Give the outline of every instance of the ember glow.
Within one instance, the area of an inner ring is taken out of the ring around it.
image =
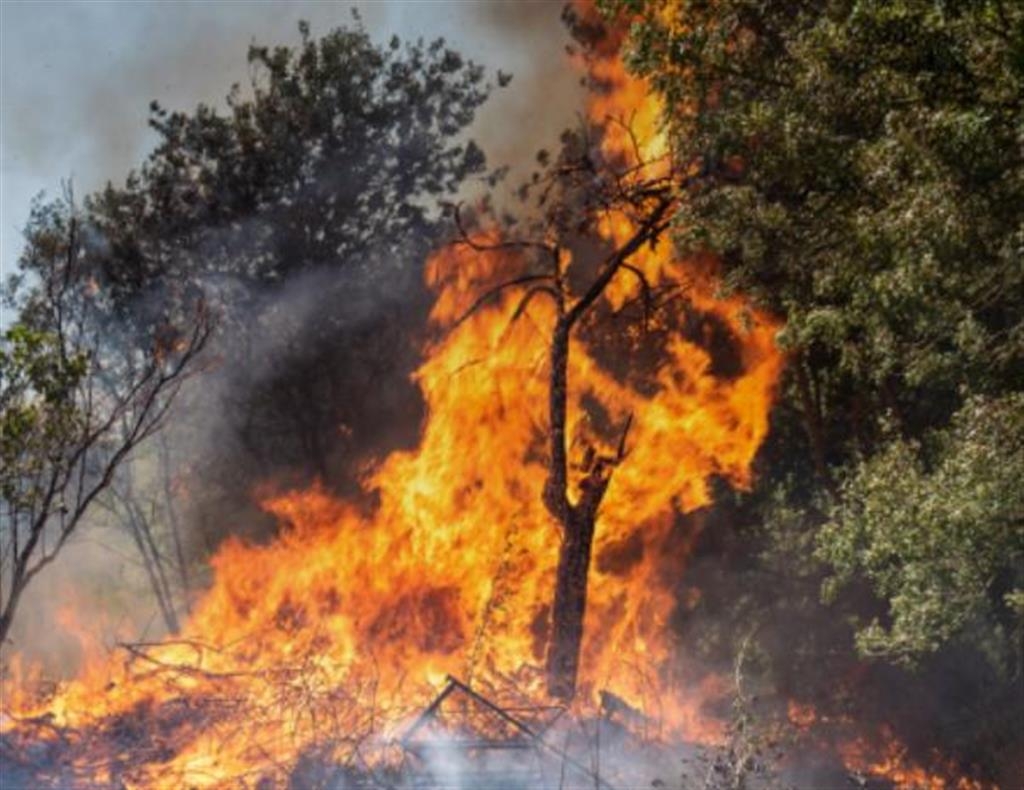
[[[880,734],[881,746],[869,743],[866,738],[858,738],[841,745],[839,750],[845,764],[851,770],[860,774],[887,780],[897,787],[916,788],[923,790],[984,790],[988,786],[968,777],[950,778],[956,776],[956,767],[935,754],[932,767],[923,766],[909,757],[907,747],[896,738],[888,727],[882,727]]]

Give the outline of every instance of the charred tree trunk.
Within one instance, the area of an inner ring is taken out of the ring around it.
[[[554,697],[568,699],[574,695],[582,640],[591,547],[596,523],[596,507],[591,518],[586,518],[568,499],[568,469],[566,445],[567,382],[569,327],[565,314],[559,316],[552,339],[549,400],[551,456],[549,473],[544,492],[545,505],[559,523],[562,533],[552,613],[550,640],[546,660],[546,668],[548,691]]]
[[[574,512],[570,522],[571,526],[565,533],[559,556],[553,609],[551,642],[548,650],[546,667],[548,690],[552,696],[563,699],[570,699],[574,694],[577,679],[586,605],[588,573],[596,519],[579,517]]]
[[[589,569],[598,511],[602,499],[610,481],[610,474],[599,464],[583,482],[581,500],[568,508],[556,576],[556,584],[552,617],[552,634],[547,656],[546,667],[548,690],[551,695],[563,699],[571,699],[575,693],[585,617]]]
[[[551,406],[552,467],[545,490],[545,502],[549,510],[558,520],[562,530],[551,623],[551,636],[546,659],[547,686],[551,696],[570,700],[575,693],[585,617],[589,569],[598,512],[611,478],[611,471],[624,455],[625,437],[624,432],[616,458],[598,458],[581,482],[579,500],[573,505],[566,495],[568,488],[567,460],[565,446],[565,428],[567,393],[568,330],[560,319],[552,344]]]
[[[530,273],[497,285],[477,299],[460,321],[508,288],[529,286],[512,317],[515,321],[535,295],[545,295],[554,301],[557,315],[550,343],[549,414],[549,449],[548,472],[542,495],[544,505],[560,528],[561,536],[545,669],[548,693],[566,701],[575,696],[586,607],[588,576],[598,512],[613,470],[625,453],[625,431],[620,441],[617,456],[596,458],[587,468],[574,496],[570,492],[566,434],[570,337],[578,321],[591,309],[617,274],[625,268],[639,279],[646,304],[650,302],[650,287],[643,273],[626,262],[646,244],[653,244],[669,226],[667,218],[674,203],[671,187],[660,184],[643,188],[630,197],[618,192],[615,198],[646,214],[630,238],[606,258],[582,296],[573,302],[563,269],[560,247],[544,243],[510,242],[488,245],[475,241],[462,225],[457,207],[454,218],[461,235],[461,242],[480,252],[524,247],[546,251],[551,269],[544,274]]]
[[[625,432],[620,441],[617,458],[599,458],[586,472],[575,503],[570,499],[566,442],[566,428],[568,393],[568,365],[571,332],[577,322],[598,299],[616,274],[642,245],[654,241],[667,226],[662,221],[671,203],[666,198],[658,204],[645,223],[628,242],[611,256],[584,295],[567,311],[563,298],[558,299],[558,316],[551,341],[549,407],[550,431],[550,453],[549,472],[543,494],[545,506],[561,527],[562,532],[551,620],[551,632],[545,666],[548,692],[554,697],[567,700],[575,696],[586,607],[589,568],[599,507],[610,482],[612,470],[625,454]]]

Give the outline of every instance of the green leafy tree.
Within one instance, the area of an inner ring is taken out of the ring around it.
[[[193,113],[170,112],[153,102],[150,124],[160,139],[143,166],[120,188],[110,185],[87,202],[102,244],[95,264],[113,298],[130,300],[161,278],[224,274],[249,282],[276,282],[308,268],[377,264],[384,254],[400,255],[411,239],[422,245],[438,229],[437,197],[456,192],[465,178],[482,171],[485,157],[474,143],[459,138],[488,94],[483,71],[440,41],[404,45],[395,37],[385,47],[374,44],[358,22],[352,29],[338,28],[318,40],[300,23],[301,43],[295,47],[250,46],[248,57],[253,80],[245,93],[236,85],[227,98],[227,114],[201,104]]]
[[[484,70],[439,41],[375,44],[357,21],[352,27],[335,29],[317,40],[300,24],[301,42],[295,47],[251,46],[248,57],[253,76],[249,91],[232,90],[226,114],[201,106],[191,113],[169,112],[154,104],[152,122],[160,142],[139,172],[121,189],[110,188],[90,201],[90,212],[104,245],[96,259],[100,278],[117,299],[144,309],[147,326],[159,321],[191,283],[216,283],[222,298],[224,356],[229,429],[223,439],[235,457],[220,460],[219,467],[284,472],[334,481],[343,472],[352,446],[374,447],[396,441],[388,411],[396,399],[407,413],[417,414],[416,394],[406,375],[415,363],[415,346],[407,341],[409,330],[426,313],[418,267],[445,227],[438,200],[456,193],[469,178],[483,173],[484,155],[464,133],[489,91]],[[251,475],[241,474],[239,496],[247,498]],[[351,442],[339,441],[339,426],[352,426]],[[294,313],[283,317],[277,304]]]
[[[822,479],[830,477],[828,466],[877,439],[874,416],[887,409],[909,433],[949,416],[957,407],[959,386],[987,392],[1020,387],[1024,341],[1024,265],[1024,158],[1020,135],[1024,90],[1024,13],[1019,4],[998,2],[777,2],[770,0],[730,0],[714,3],[678,2],[673,13],[650,14],[656,4],[617,2],[619,9],[644,12],[632,30],[632,64],[651,79],[671,109],[667,122],[678,151],[702,176],[678,215],[684,246],[719,251],[731,283],[758,296],[787,321],[782,340],[792,352],[790,393],[805,428],[814,468]]]
[[[973,398],[956,415],[950,428],[928,436],[922,448],[917,442],[896,438],[873,456],[856,465],[818,538],[819,554],[836,570],[827,587],[830,598],[849,580],[865,577],[880,597],[890,602],[885,625],[876,618],[857,633],[857,645],[864,654],[911,663],[979,624],[1004,632],[997,645],[1019,648],[1024,631],[1024,415],[1024,395],[1019,393],[996,400]],[[1011,654],[996,656],[1012,671],[1020,657]]]
[[[887,677],[899,676],[901,689],[950,727],[945,737],[995,774],[1019,746],[1019,663],[1021,558],[1019,508],[1019,402],[1024,376],[1024,5],[996,0],[827,0],[723,0],[719,2],[610,0],[598,4],[628,27],[629,63],[663,96],[672,148],[693,177],[676,216],[680,246],[717,253],[728,285],[753,295],[786,321],[780,340],[790,354],[787,373],[762,457],[759,488],[735,506],[735,522],[746,525],[751,578],[780,580],[761,596],[759,641],[772,645],[791,692],[817,688],[845,709],[842,693],[869,705],[870,684],[843,692],[833,680],[851,670],[857,655],[834,649],[847,637],[877,661],[868,668],[883,696]],[[969,727],[935,701],[955,687],[973,689],[956,709],[976,711],[988,723]],[[826,610],[812,601],[822,580],[829,578]],[[913,674],[882,664],[917,665]],[[978,648],[993,660],[976,661]]]
[[[5,332],[0,350],[0,418],[3,424],[0,439],[0,495],[9,508],[25,508],[45,495],[41,474],[48,460],[59,455],[67,436],[79,428],[82,416],[73,395],[87,372],[88,357],[80,351],[69,358],[62,354],[55,336],[17,323]],[[13,551],[17,553],[17,535],[12,535]]]
[[[680,2],[656,15],[643,1],[609,4],[622,13],[638,13],[630,34],[631,64],[650,79],[670,109],[666,121],[677,155],[699,175],[679,209],[680,241],[687,249],[712,249],[720,254],[729,283],[753,294],[787,321],[780,340],[792,354],[781,419],[796,419],[805,438],[781,425],[776,438],[789,443],[777,474],[814,470],[821,485],[831,489],[844,464],[885,444],[878,426],[885,415],[908,440],[945,423],[960,406],[965,392],[995,395],[1024,388],[1024,160],[1019,124],[1024,110],[1024,9],[1007,3],[862,2],[794,3],[766,0],[736,0],[717,3]]]

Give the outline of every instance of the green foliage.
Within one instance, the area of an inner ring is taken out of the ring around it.
[[[95,307],[102,300],[83,253],[82,221],[69,192],[65,200],[34,205],[20,268],[32,276],[14,279],[4,288],[3,301],[17,311],[18,319],[0,338],[0,579],[0,642],[6,640],[23,594],[34,577],[55,560],[132,452],[161,428],[174,399],[210,336],[213,322],[200,301],[186,323],[160,326],[153,343],[141,346],[125,341],[126,334],[110,323],[107,311]]]
[[[950,427],[928,436],[923,449],[915,442],[896,438],[871,457],[857,464],[844,484],[842,493],[818,539],[818,554],[836,570],[826,586],[827,597],[834,599],[838,587],[854,578],[864,578],[889,606],[886,625],[875,619],[856,635],[861,653],[909,663],[937,649],[981,619],[1019,639],[1023,622],[1020,602],[1024,596],[1024,434],[1024,395],[1017,394],[996,400],[973,398],[957,413]]]
[[[23,324],[15,324],[4,333],[0,347],[0,497],[12,508],[31,509],[45,495],[43,471],[49,466],[62,463],[67,448],[83,426],[82,415],[76,401],[77,388],[88,372],[88,355],[83,352],[65,354],[55,335],[31,329]]]
[[[396,37],[383,47],[374,43],[358,23],[352,28],[339,28],[316,40],[301,23],[301,43],[295,47],[250,46],[248,57],[253,81],[247,92],[235,85],[227,99],[227,114],[201,104],[194,112],[170,112],[153,102],[150,123],[160,140],[142,168],[120,188],[110,187],[89,199],[87,208],[98,233],[93,249],[101,280],[117,301],[129,300],[152,289],[158,278],[226,275],[251,283],[274,283],[311,267],[365,264],[370,251],[396,257],[407,243],[420,244],[432,235],[438,221],[437,198],[455,193],[464,179],[484,169],[484,155],[473,142],[458,139],[489,92],[483,69],[446,47],[443,40],[403,45]]]
[[[861,630],[857,643],[865,653],[905,662],[937,649],[980,620],[997,623],[1005,640],[1020,634],[1005,623],[1019,605],[1020,547],[1020,458],[1013,458],[1013,419],[1024,374],[1024,5],[1001,2],[723,0],[713,3],[605,2],[605,10],[634,19],[628,39],[631,65],[665,97],[673,152],[691,171],[676,222],[684,249],[710,249],[720,254],[727,283],[753,295],[787,321],[780,340],[792,355],[768,450],[766,489],[777,488],[783,498],[759,495],[762,519],[781,541],[773,554],[794,553],[806,565],[811,544],[836,573],[829,600],[843,582],[866,581],[890,616]]]
[[[1024,663],[1024,360],[1024,5],[998,0],[716,0],[606,0],[604,10],[633,22],[626,40],[631,64],[665,97],[667,132],[680,166],[687,169],[676,224],[681,247],[717,253],[727,284],[754,296],[786,321],[780,340],[791,354],[769,437],[761,454],[759,486],[738,505],[748,538],[747,573],[759,591],[748,621],[763,623],[758,638],[772,657],[776,688],[842,716],[880,704],[890,717],[894,692],[922,715],[892,722],[907,735],[932,727],[953,753],[995,775],[1019,776],[1019,685]]]
[[[656,4],[624,4],[645,14],[632,30],[632,64],[653,81],[673,109],[669,121],[678,156],[699,169],[678,218],[683,245],[721,252],[730,281],[786,317],[784,344],[798,350],[823,380],[822,404],[833,457],[842,453],[843,425],[852,416],[851,389],[858,395],[861,410],[898,406],[909,420],[947,417],[959,386],[988,391],[1020,387],[1024,347],[1024,163],[1021,123],[1024,91],[1024,6],[999,2],[780,2],[776,0],[731,0],[716,3],[678,2],[674,14],[650,14]]]

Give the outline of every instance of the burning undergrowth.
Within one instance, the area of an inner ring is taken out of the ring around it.
[[[509,293],[471,311],[474,298],[492,283],[522,274],[524,260],[514,251],[483,253],[464,243],[441,251],[427,264],[427,279],[437,295],[431,320],[438,331],[416,376],[429,411],[417,449],[390,454],[363,482],[378,502],[371,516],[317,487],[265,497],[263,505],[282,525],[279,538],[267,545],[226,542],[211,561],[215,580],[176,639],[129,647],[94,663],[40,708],[19,700],[21,724],[4,737],[18,739],[30,731],[88,781],[122,781],[150,785],[212,784],[289,770],[313,747],[326,752],[337,765],[353,764],[363,744],[393,732],[452,673],[489,686],[513,685],[523,695],[544,699],[542,672],[559,530],[542,504],[548,371],[544,338],[554,314],[538,300],[523,310]],[[634,262],[656,288],[672,282],[686,283],[685,297],[664,302],[664,336],[652,370],[608,369],[586,339],[572,341],[570,439],[575,470],[605,451],[595,424],[632,425],[628,450],[602,507],[583,648],[580,704],[586,709],[607,688],[655,721],[660,732],[702,742],[720,738],[720,725],[702,715],[700,695],[686,689],[692,679],[674,663],[666,624],[675,603],[664,581],[686,561],[682,552],[665,553],[678,514],[706,505],[711,474],[747,485],[750,463],[767,429],[767,414],[782,358],[772,342],[776,324],[737,298],[718,300],[708,267],[673,259],[667,239],[637,253]],[[740,362],[728,376],[719,375],[700,332],[670,332],[671,324],[692,324],[699,313],[713,317]],[[618,245],[631,231],[631,217],[610,212],[601,225],[606,245]],[[606,297],[608,311],[637,296],[633,286],[622,281]],[[499,241],[494,231],[482,229],[475,239]],[[600,419],[586,403],[601,404]],[[592,268],[593,260],[567,264]]]

